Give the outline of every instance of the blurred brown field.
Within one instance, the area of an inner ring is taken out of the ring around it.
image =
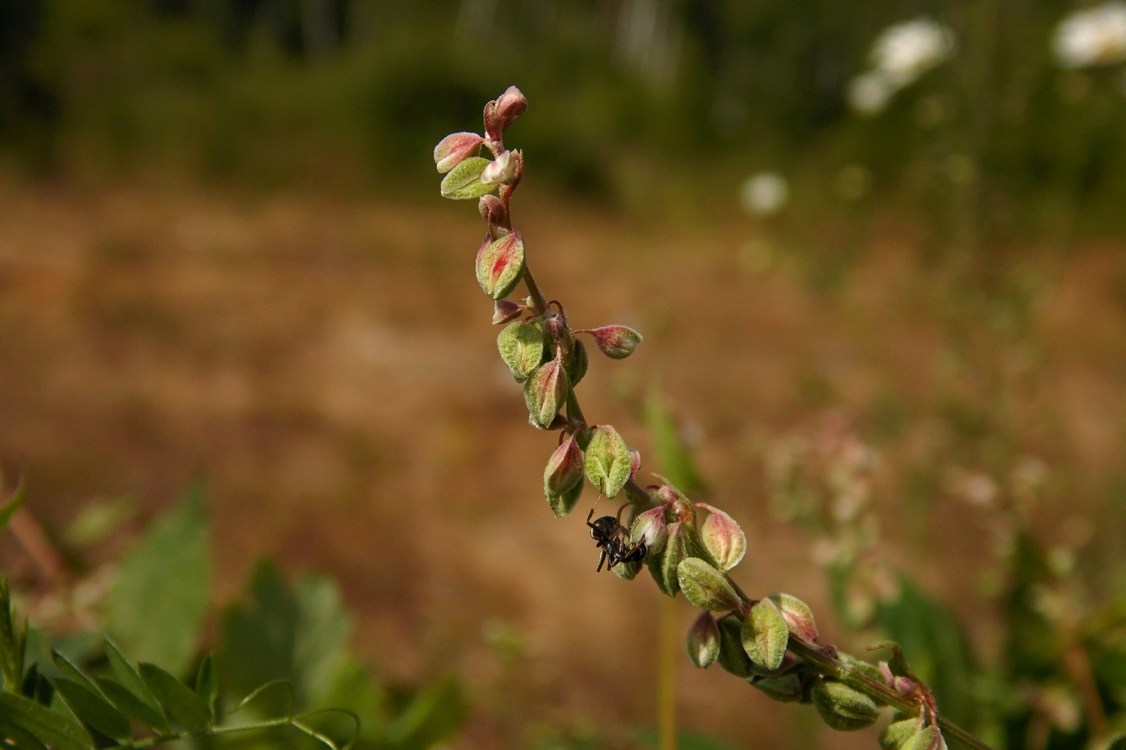
[[[473,712],[453,747],[527,747],[564,732],[594,733],[602,747],[633,747],[629,727],[655,726],[659,595],[643,574],[633,585],[593,570],[598,558],[582,521],[595,498],[589,487],[574,515],[557,521],[544,506],[540,475],[555,438],[528,427],[520,390],[496,357],[490,305],[472,279],[471,260],[482,230],[472,206],[382,199],[323,195],[309,188],[248,193],[192,186],[8,181],[0,187],[0,467],[26,479],[29,511],[52,534],[97,498],[133,494],[148,519],[171,505],[194,475],[205,477],[218,567],[216,606],[240,594],[259,558],[274,557],[286,571],[318,570],[335,576],[358,619],[357,648],[387,679],[414,682],[456,672],[467,685]],[[1066,253],[1047,245],[988,249],[1037,280],[1024,335],[999,343],[958,309],[959,291],[944,266],[921,258],[911,228],[890,220],[869,238],[841,283],[827,291],[810,283],[808,271],[841,240],[828,227],[804,250],[730,211],[705,227],[677,217],[642,222],[532,189],[515,207],[540,286],[563,303],[576,327],[625,322],[646,335],[636,355],[621,363],[596,357],[579,391],[590,420],[613,423],[649,463],[640,403],[658,383],[692,441],[713,502],[741,521],[751,547],[736,577],[748,592],[792,591],[812,603],[826,638],[862,652],[868,641],[834,623],[810,534],[774,519],[766,509],[763,455],[774,441],[842,417],[879,452],[876,492],[887,556],[959,613],[986,662],[998,637],[990,590],[981,583],[989,564],[989,515],[945,491],[942,461],[958,459],[951,409],[986,415],[967,438],[1042,461],[1054,479],[1032,518],[1045,543],[1088,543],[1095,589],[1123,584],[1121,483],[1126,474],[1126,255],[1120,239],[1083,241]],[[695,671],[677,654],[681,727],[743,747],[871,747],[874,733],[823,735],[807,710],[774,704],[718,671]],[[9,534],[0,538],[3,570],[32,594],[38,586],[35,567]],[[931,467],[926,502],[909,498],[913,470]],[[756,241],[771,243],[770,263],[751,262]],[[678,600],[675,617],[680,633],[696,614]],[[95,562],[111,559],[128,539],[115,537]]]

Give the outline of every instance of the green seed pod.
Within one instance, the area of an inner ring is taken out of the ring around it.
[[[716,620],[720,635],[720,652],[717,660],[722,668],[735,676],[746,679],[752,676],[752,664],[743,647],[741,638],[742,620],[732,612]]]
[[[471,156],[460,161],[447,172],[441,182],[440,191],[442,196],[449,199],[460,200],[477,199],[486,194],[496,190],[496,186],[482,182],[481,177],[490,160],[477,156]]]
[[[886,684],[886,680],[879,667],[875,665],[860,659],[847,653],[841,652],[838,655],[838,659],[842,665],[842,669],[848,672],[863,674],[874,681]]]
[[[743,559],[747,544],[745,534],[731,516],[725,512],[706,503],[695,503],[695,507],[706,509],[709,513],[699,528],[703,544],[722,570],[727,571],[732,569]]]
[[[542,365],[529,377],[524,386],[525,401],[529,412],[529,422],[534,426],[541,429],[550,429],[566,397],[568,386],[565,373],[560,360],[556,358]]]
[[[579,383],[585,375],[587,371],[589,361],[586,348],[581,341],[577,340],[573,342],[570,354],[566,359],[565,366],[570,383],[573,387]]]
[[[599,425],[592,430],[590,439],[585,451],[584,463],[586,475],[593,485],[607,498],[615,497],[629,479],[631,464],[631,459],[628,447],[618,432],[610,425]]]
[[[757,670],[769,673],[779,669],[785,656],[789,635],[789,631],[782,615],[773,601],[767,598],[758,601],[751,609],[743,624],[741,634],[744,649]]]
[[[573,509],[577,503],[581,495],[584,486],[584,482],[578,482],[571,488],[560,494],[547,494],[547,503],[554,514],[558,517],[562,517],[568,515]]]
[[[696,607],[714,611],[735,609],[743,602],[723,573],[702,559],[694,557],[688,557],[680,562],[677,568],[677,577],[680,588],[688,600]],[[786,627],[782,624],[783,633]]]
[[[626,562],[620,562],[614,565],[610,568],[618,577],[627,580],[631,580],[637,576],[641,569],[644,563],[640,560],[633,560]]]
[[[805,641],[814,644],[818,642],[819,635],[811,608],[803,601],[789,594],[783,593],[776,593],[768,597],[777,607],[791,633]]]
[[[497,345],[502,359],[517,382],[524,382],[539,366],[543,359],[546,340],[541,328],[534,323],[514,322],[507,326],[498,334]]]
[[[813,703],[821,717],[830,728],[842,731],[851,731],[870,726],[878,718],[879,708],[872,698],[842,682],[822,677],[814,684],[811,695]]]
[[[881,732],[879,739],[881,750],[903,750],[923,728],[922,717],[915,716],[894,721],[886,726]]]
[[[680,587],[677,575],[678,564],[687,557],[688,549],[688,530],[679,521],[668,525],[666,531],[666,540],[663,550],[648,556],[648,564],[652,577],[661,591],[671,597],[676,595]]]
[[[583,453],[574,434],[567,436],[554,451],[548,461],[544,473],[544,488],[546,496],[561,495],[565,493],[576,485],[582,482],[584,474],[583,463]]]
[[[754,676],[748,681],[751,685],[762,691],[775,700],[782,702],[795,702],[800,701],[803,695],[803,685],[801,675],[796,672],[790,672],[779,676]]]

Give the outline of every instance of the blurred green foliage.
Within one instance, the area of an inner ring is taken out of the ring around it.
[[[1121,228],[1126,104],[1115,69],[1061,72],[1051,57],[1051,34],[1070,7],[1059,0],[999,0],[962,6],[926,1],[907,8],[874,2],[842,4],[826,0],[735,2],[673,1],[542,3],[531,0],[383,3],[348,0],[8,0],[0,11],[0,144],[35,169],[108,175],[169,173],[255,186],[314,185],[319,188],[421,190],[432,145],[451,129],[480,128],[472,113],[511,82],[522,86],[539,114],[520,123],[520,143],[535,159],[537,177],[589,198],[612,198],[631,208],[680,200],[714,203],[716,189],[730,192],[747,171],[765,166],[786,172],[810,212],[826,213],[872,197],[940,224],[985,224],[998,238],[1059,227]],[[958,40],[954,59],[895,97],[879,117],[861,118],[847,107],[848,82],[867,67],[870,44],[891,23],[927,15],[948,24]]]

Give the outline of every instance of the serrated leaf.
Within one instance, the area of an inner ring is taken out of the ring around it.
[[[61,677],[54,679],[52,683],[67,705],[77,718],[104,736],[118,740],[125,740],[131,736],[131,727],[128,719],[98,692],[92,683],[84,684]]]
[[[476,199],[495,190],[498,186],[491,184],[487,184],[481,181],[481,176],[485,168],[491,160],[478,156],[474,156],[461,161],[449,171],[441,181],[440,191],[443,197],[454,200]]]
[[[122,563],[119,578],[107,601],[107,631],[138,660],[158,663],[175,673],[183,672],[190,664],[197,646],[199,631],[208,601],[211,579],[211,565],[208,547],[209,533],[203,509],[202,483],[196,482],[188,489],[186,499],[179,507],[160,518],[130,552]]]
[[[0,714],[10,723],[30,734],[53,750],[92,750],[95,746],[91,737],[69,714],[48,708],[21,696],[6,692],[0,692]]]
[[[743,624],[741,634],[744,649],[757,669],[767,672],[773,672],[781,666],[788,644],[789,630],[781,613],[772,600],[765,598],[759,600],[751,609]]]
[[[96,682],[99,689],[116,708],[154,730],[160,733],[167,733],[170,729],[169,725],[158,704],[154,707],[144,702],[120,683],[106,678],[98,678]]]
[[[105,681],[99,681],[99,685],[107,696],[120,708],[144,723],[148,726],[165,732],[169,729],[166,718],[161,710],[159,702],[142,678],[136,668],[126,659],[112,640],[105,638],[103,646],[104,652],[116,678],[115,688],[107,689]],[[118,688],[124,691],[134,699],[119,699],[120,695]]]
[[[209,710],[200,698],[189,688],[165,670],[151,663],[141,662],[139,668],[142,679],[158,700],[165,714],[174,722],[189,731],[201,730],[210,725],[212,718]]]
[[[519,233],[514,231],[495,239],[480,249],[475,261],[475,271],[478,282],[485,294],[495,301],[508,295],[515,287],[522,277],[525,265],[524,243]]]
[[[584,455],[584,467],[587,478],[606,498],[613,498],[618,494],[629,479],[631,468],[631,459],[628,447],[616,429],[610,425],[598,425],[593,431]]]

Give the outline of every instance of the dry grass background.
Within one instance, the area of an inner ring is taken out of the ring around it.
[[[632,585],[594,572],[596,555],[582,522],[592,493],[567,520],[555,520],[543,505],[540,476],[554,439],[527,426],[520,393],[495,355],[491,310],[469,270],[481,229],[473,207],[338,199],[307,193],[243,196],[186,188],[27,186],[0,185],[0,466],[26,476],[32,513],[55,530],[92,498],[133,492],[149,514],[170,505],[197,471],[207,477],[219,574],[217,605],[237,595],[260,557],[276,556],[286,570],[324,570],[337,578],[358,621],[357,648],[390,679],[417,680],[457,671],[470,689],[474,716],[456,747],[528,747],[565,729],[598,734],[602,747],[631,746],[629,727],[654,725],[658,594],[644,576]],[[811,426],[831,403],[865,426],[875,407],[891,398],[907,416],[904,431],[884,448],[887,467],[905,466],[928,451],[928,425],[912,422],[947,388],[940,364],[951,335],[934,313],[936,276],[917,262],[907,239],[877,240],[837,293],[819,295],[783,264],[770,273],[748,272],[739,250],[756,230],[735,218],[703,228],[670,222],[650,227],[584,208],[530,200],[516,208],[537,277],[548,295],[564,301],[575,326],[628,323],[647,335],[638,355],[622,363],[597,358],[580,390],[588,418],[612,422],[645,454],[646,439],[635,408],[655,372],[693,435],[714,502],[741,520],[752,545],[737,578],[748,591],[788,590],[812,602],[828,638],[857,646],[830,617],[822,577],[810,559],[809,538],[772,520],[765,509],[760,448],[775,435]],[[1015,424],[1031,425],[1022,448],[1073,473],[1067,500],[1040,509],[1046,530],[1097,511],[1099,482],[1126,470],[1121,448],[1126,432],[1126,253],[1110,243],[1037,259],[1046,285],[1033,311],[1037,364],[1013,363],[1022,389],[1012,394]],[[978,515],[948,497],[906,511],[884,494],[886,552],[967,617],[984,610],[974,573],[986,562],[986,528]],[[682,726],[744,748],[817,745],[812,712],[774,704],[716,670],[697,672],[679,659]],[[15,574],[31,575],[11,538],[1,538],[0,559]],[[871,747],[872,735],[821,737],[825,747]],[[992,636],[988,616],[972,628],[986,648]],[[695,614],[682,604],[676,616],[685,627]]]

